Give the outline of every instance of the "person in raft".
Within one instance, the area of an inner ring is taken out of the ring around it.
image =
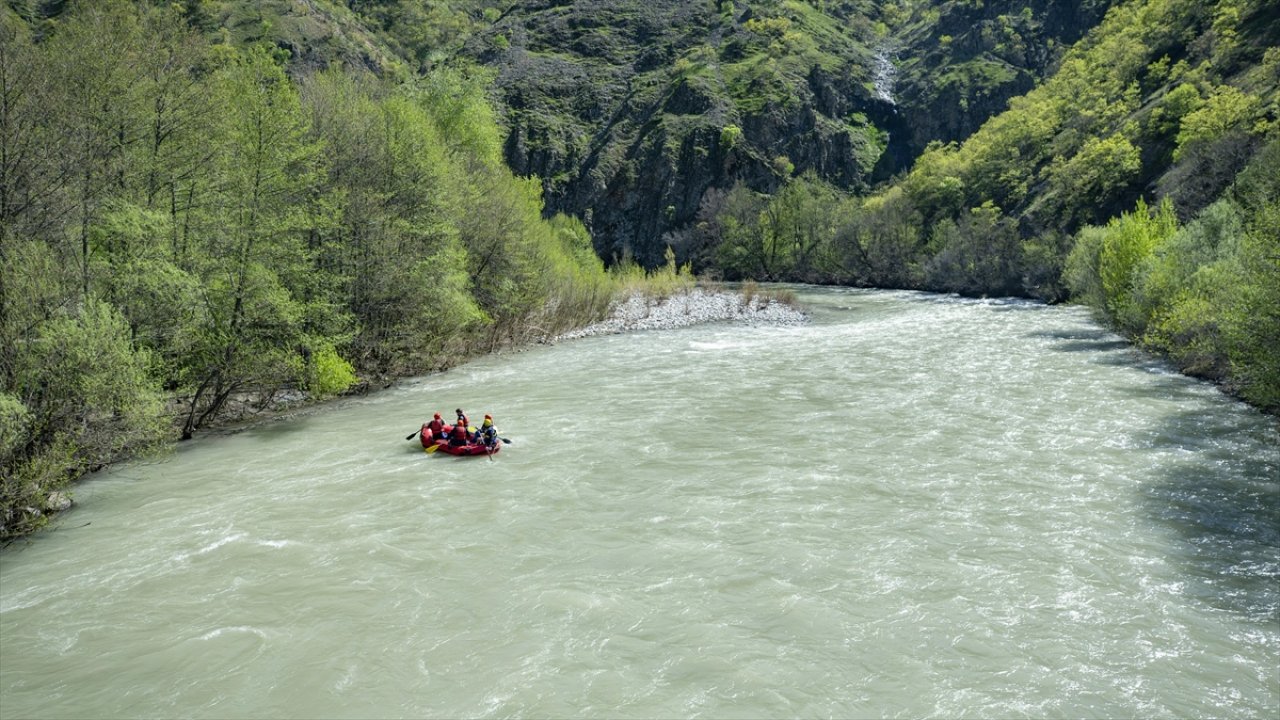
[[[492,447],[496,444],[498,436],[491,415],[485,414],[481,428],[477,430],[474,436],[474,442],[479,443],[483,442],[488,447]]]
[[[457,418],[455,425],[460,425],[468,429],[470,426],[469,420],[461,408],[455,410]]]
[[[463,446],[468,444],[470,440],[470,436],[465,423],[465,417],[460,417],[459,421],[453,426],[449,434],[449,445],[454,446]]]
[[[430,432],[428,439],[443,438],[445,425],[442,420],[441,416],[437,411],[432,420],[425,424],[426,429]]]

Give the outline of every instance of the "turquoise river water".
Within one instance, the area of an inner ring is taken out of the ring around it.
[[[246,431],[197,439],[164,460],[121,467],[75,486],[77,505],[48,532],[0,551],[0,714],[3,718],[958,717],[1276,717],[1280,708],[1280,432],[1275,421],[1135,352],[1075,308],[892,292],[798,288],[813,321],[796,327],[714,325],[583,339],[494,357]],[[475,419],[490,411],[510,443],[493,459],[427,455],[405,437],[435,410],[448,415],[460,405]]]

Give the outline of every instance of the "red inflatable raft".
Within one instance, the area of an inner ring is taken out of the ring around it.
[[[424,425],[419,434],[422,446],[430,452],[438,451],[458,456],[468,456],[479,455],[483,456],[495,454],[501,449],[501,443],[496,443],[492,446],[488,446],[482,443],[469,443],[462,445],[450,445],[448,436],[454,426],[449,425],[443,426],[443,437],[434,437],[430,430]],[[430,450],[433,446],[436,450]]]
[[[482,455],[489,455],[496,454],[501,448],[501,443],[491,446],[487,446],[482,443],[469,443],[465,445],[450,445],[447,440],[439,440],[435,443],[438,447],[440,452],[444,452],[453,455],[461,456]]]

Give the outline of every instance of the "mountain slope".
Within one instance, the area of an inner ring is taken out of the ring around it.
[[[683,2],[676,0],[536,0],[516,3],[465,43],[461,53],[497,71],[494,93],[509,130],[506,158],[516,172],[542,177],[548,209],[584,216],[605,259],[630,255],[649,266],[661,263],[668,243],[686,260],[680,238],[712,212],[719,196],[740,182],[758,192],[773,193],[791,178],[808,172],[844,190],[860,193],[909,166],[931,140],[961,140],[1050,71],[1065,49],[1103,15],[1108,0],[918,3],[905,7],[867,2]]]
[[[773,191],[794,172],[812,169],[848,189],[866,189],[884,146],[884,134],[870,118],[891,115],[891,108],[870,87],[874,37],[868,16],[852,9],[843,17],[820,12],[803,3],[693,3],[676,0],[585,0],[578,2],[520,2],[466,45],[463,52],[498,71],[495,91],[509,128],[506,158],[515,171],[543,178],[548,209],[584,215],[605,258],[631,254],[648,266],[662,262],[664,233],[694,222],[705,191],[742,181],[763,192]]]
[[[897,101],[909,134],[909,156],[915,157],[931,142],[961,141],[978,129],[987,119],[1005,110],[1010,99],[1027,93],[1055,68],[1063,53],[1101,20],[1114,0],[1029,0],[1017,2],[950,2],[914,4],[910,17],[893,33],[895,53],[900,62],[896,87]]]
[[[192,27],[203,32],[212,39],[238,46],[262,42],[278,47],[288,53],[292,74],[299,75],[326,68],[332,64],[361,68],[381,74],[402,73],[407,65],[386,37],[340,0],[181,0],[177,2],[153,2],[152,5],[171,5],[177,7]],[[38,36],[43,34],[42,27],[60,22],[77,3],[95,2],[105,4],[115,0],[6,0],[12,12],[35,27]]]

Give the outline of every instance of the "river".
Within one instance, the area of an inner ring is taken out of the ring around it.
[[[188,443],[166,460],[119,467],[75,487],[78,504],[50,531],[0,552],[0,714],[5,718],[278,717],[1275,717],[1280,700],[1280,431],[1271,419],[1135,352],[1076,308],[893,292],[799,288],[813,321],[795,327],[714,325],[584,339],[487,358],[295,418]],[[462,406],[474,419],[490,411],[509,443],[492,459],[427,455],[403,438],[432,413]]]

